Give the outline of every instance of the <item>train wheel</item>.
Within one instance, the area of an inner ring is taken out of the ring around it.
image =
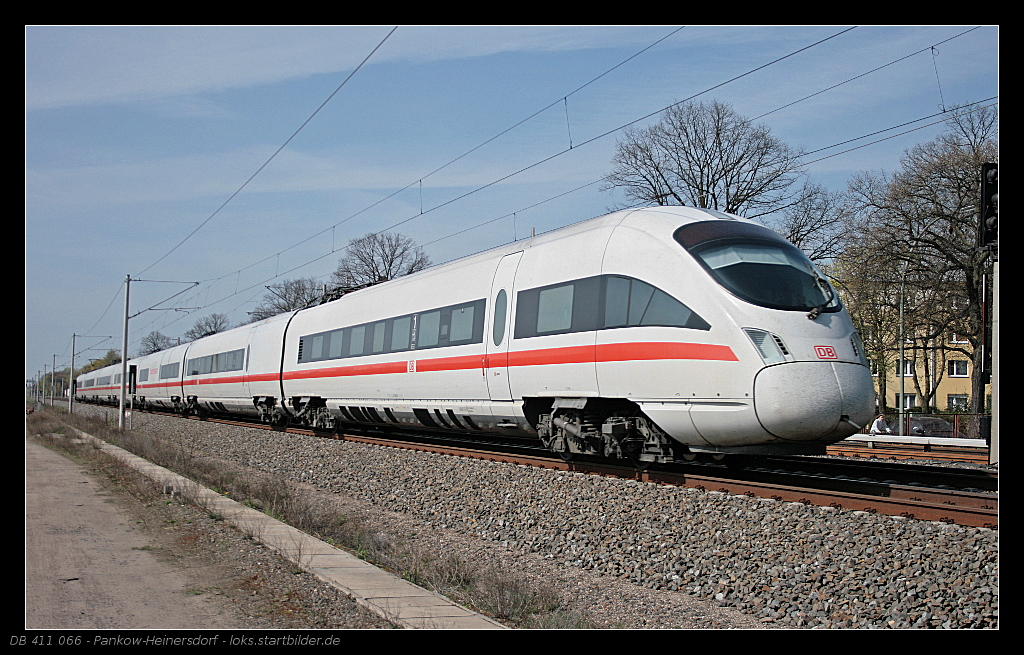
[[[631,462],[636,470],[640,472],[644,471],[654,462],[650,461],[646,461],[641,459],[637,456],[630,455],[628,458]]]
[[[291,416],[286,413],[279,408],[275,407],[271,413],[270,424],[274,427],[280,429],[284,429],[288,427],[291,421]]]

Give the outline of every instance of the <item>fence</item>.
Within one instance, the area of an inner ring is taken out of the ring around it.
[[[987,427],[991,419],[991,414],[905,414],[903,429],[897,429],[899,425],[899,414],[893,413],[888,413],[883,416],[892,434],[915,436],[929,436],[963,438],[985,439],[987,435]],[[871,422],[860,432],[866,434],[870,432]]]

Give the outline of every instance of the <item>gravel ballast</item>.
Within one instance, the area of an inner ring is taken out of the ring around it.
[[[458,555],[478,565],[500,565],[557,588],[563,605],[586,615],[599,628],[998,628],[998,531],[894,517],[462,458],[135,413],[132,427],[173,437],[198,455],[277,475],[317,491],[421,547]]]

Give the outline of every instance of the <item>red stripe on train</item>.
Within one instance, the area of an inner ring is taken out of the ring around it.
[[[409,372],[437,372],[485,368],[553,365],[581,363],[668,360],[740,361],[728,346],[711,344],[668,342],[639,342],[565,347],[519,351],[486,355],[472,355],[337,366],[284,372],[283,379],[288,380],[394,374]],[[230,384],[278,380],[277,372],[251,375],[238,375],[215,378],[185,379],[184,385]],[[155,385],[138,385],[147,388],[173,385],[166,382]]]

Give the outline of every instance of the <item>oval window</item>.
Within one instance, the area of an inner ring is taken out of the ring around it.
[[[505,328],[507,309],[507,298],[505,290],[503,289],[497,294],[494,305],[493,340],[494,346],[499,346],[503,339]]]

